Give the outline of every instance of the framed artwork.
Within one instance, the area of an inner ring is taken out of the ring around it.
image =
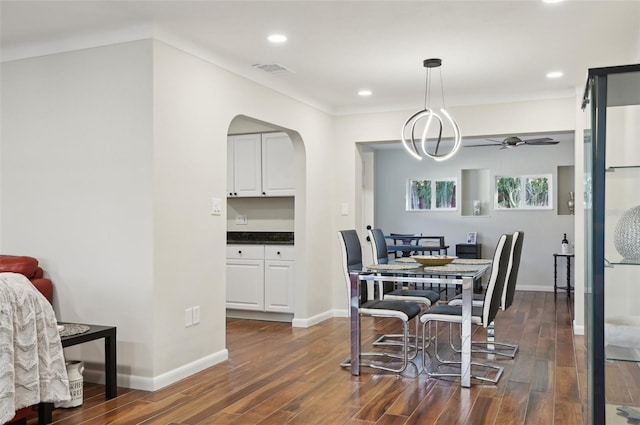
[[[430,210],[453,211],[457,210],[457,180],[454,178],[439,178],[441,179],[419,180],[414,180],[410,179],[407,186],[406,207],[406,211],[426,211]]]
[[[409,180],[408,184],[406,204],[406,208],[408,211],[431,210],[432,190],[432,180]]]
[[[477,238],[477,232],[469,232],[467,235],[467,244],[476,244]]]
[[[494,209],[499,210],[528,209],[552,209],[553,205],[552,174],[541,174],[539,175],[501,176],[496,176],[495,181],[495,186]]]

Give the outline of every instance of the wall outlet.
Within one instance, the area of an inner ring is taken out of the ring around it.
[[[189,308],[185,309],[185,327],[189,327],[193,325],[193,308]]]
[[[238,215],[240,216],[236,216],[235,224],[238,225],[247,225],[248,223],[248,217],[243,215]]]
[[[200,322],[200,306],[194,306],[193,309],[192,314],[193,312],[192,317],[193,325],[199,324]]]

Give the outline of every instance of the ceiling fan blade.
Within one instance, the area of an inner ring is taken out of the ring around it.
[[[533,139],[525,140],[524,143],[530,145],[551,145],[560,143],[550,138],[540,138],[536,139]]]
[[[502,145],[500,144],[478,144],[474,145],[464,145],[464,147],[498,147]]]

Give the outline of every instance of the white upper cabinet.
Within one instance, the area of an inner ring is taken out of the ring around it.
[[[228,136],[228,151],[227,193],[229,197],[287,196],[295,196],[295,160],[292,142],[286,133],[280,132],[278,133],[250,134]]]
[[[261,145],[261,134],[248,134],[246,135],[240,135],[228,136],[228,173],[227,177],[228,191],[229,196],[247,197],[258,196],[262,196]]]
[[[290,139],[286,133],[267,133],[262,135],[262,185],[263,191],[266,196],[295,196],[295,163],[293,145]]]

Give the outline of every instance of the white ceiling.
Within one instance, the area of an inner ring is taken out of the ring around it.
[[[338,114],[420,108],[424,102],[425,70],[422,65],[423,58],[437,57],[443,60],[442,72],[447,106],[573,96],[582,91],[588,68],[626,64],[640,61],[640,0],[567,1],[555,4],[544,3],[540,0],[484,1],[215,1],[211,0],[191,1],[10,1],[0,0],[1,57],[3,61],[115,42],[154,37],[198,54],[230,70],[331,113]],[[283,65],[295,72],[272,75],[251,67],[258,63]],[[272,32],[286,33],[290,41],[282,45],[270,45],[265,38]],[[551,70],[562,70],[565,75],[561,79],[549,80],[544,75]],[[373,91],[372,97],[362,98],[355,93],[364,87]]]

